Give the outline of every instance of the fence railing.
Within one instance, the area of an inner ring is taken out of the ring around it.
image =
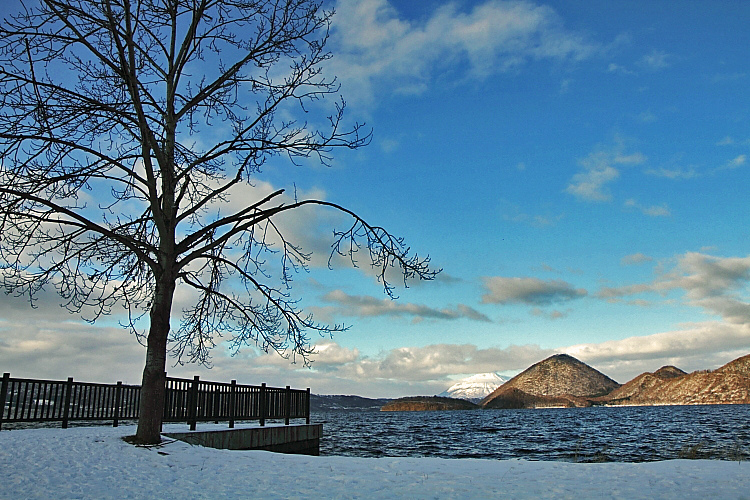
[[[70,378],[64,381],[11,378],[9,373],[4,373],[0,389],[0,429],[3,423],[20,422],[61,422],[64,429],[72,421],[111,420],[116,428],[120,420],[138,419],[141,386],[132,385],[77,382]],[[265,383],[259,386],[241,385],[234,380],[229,383],[202,381],[196,375],[194,379],[166,378],[163,422],[187,422],[194,431],[198,421],[228,421],[231,429],[237,420],[257,420],[264,426],[267,419],[284,419],[286,425],[293,419],[306,418],[306,423],[310,423],[310,389],[303,390],[287,388],[267,387]]]

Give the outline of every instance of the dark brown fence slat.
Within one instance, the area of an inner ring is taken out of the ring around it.
[[[70,409],[71,393],[73,389],[73,378],[69,377],[66,384],[63,412],[62,428],[67,428],[68,426],[69,411]]]
[[[2,422],[5,417],[6,399],[8,402],[8,413],[10,413],[11,404],[10,403],[10,398],[7,398],[7,395],[10,383],[10,373],[7,372],[3,374],[2,382],[0,384],[0,431],[2,428]]]
[[[259,396],[259,417],[260,425],[264,427],[265,423],[267,412],[267,388],[265,383],[262,383]]]
[[[114,413],[113,426],[117,427],[119,423],[120,414],[122,403],[122,382],[118,381],[116,385],[115,395],[114,400]]]

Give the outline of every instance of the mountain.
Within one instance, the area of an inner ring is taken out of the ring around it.
[[[476,403],[480,401],[491,393],[504,383],[508,381],[510,377],[505,377],[493,372],[474,375],[460,380],[454,384],[445,391],[436,396],[449,398],[464,399]]]
[[[586,364],[567,354],[557,354],[533,365],[501,386],[481,401],[480,405],[486,408],[523,408],[545,406],[590,406],[588,399],[605,395],[621,386],[617,382]]]
[[[463,399],[448,398],[435,396],[419,396],[415,397],[407,397],[394,400],[384,405],[380,411],[425,411],[448,410],[469,410],[478,409],[479,406]]]
[[[321,395],[311,394],[310,401],[310,408],[312,412],[333,411],[378,411],[384,405],[391,401],[391,399],[373,399],[350,395]]]
[[[598,402],[613,405],[658,405],[669,404],[682,405],[705,404],[750,404],[750,354],[732,361],[714,371],[704,370],[688,374],[674,367],[664,367],[653,373],[644,373],[602,398],[597,398]]]

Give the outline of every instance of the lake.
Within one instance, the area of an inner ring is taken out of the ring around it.
[[[750,460],[750,405],[711,405],[706,406],[612,407],[413,412],[345,411],[312,413],[312,423],[324,423],[324,436],[321,440],[321,455],[338,455],[364,457],[420,457],[552,460],[587,462],[638,462],[682,458],[702,458],[732,460]]]

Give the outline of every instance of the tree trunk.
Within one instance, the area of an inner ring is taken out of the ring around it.
[[[157,285],[156,291],[150,314],[150,328],[147,343],[147,352],[141,388],[139,416],[136,440],[137,444],[156,444],[161,442],[161,428],[164,411],[167,345],[167,340],[170,328],[170,316],[175,284],[174,280],[161,280]]]

